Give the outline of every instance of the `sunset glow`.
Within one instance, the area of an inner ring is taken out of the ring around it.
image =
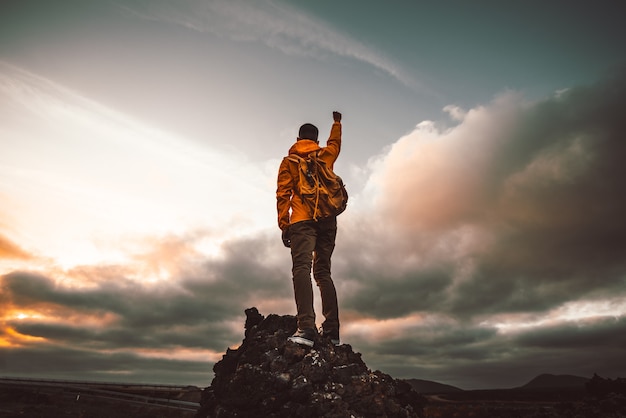
[[[46,341],[44,338],[28,335],[23,334],[10,327],[5,327],[2,331],[0,335],[0,347],[15,348],[23,347],[23,346],[36,343],[42,343]]]
[[[466,1],[439,2],[339,2],[211,0],[86,2],[70,0],[7,1],[0,10],[0,375],[7,376],[207,385],[224,351],[242,344],[246,308],[257,307],[263,316],[295,314],[290,253],[282,244],[276,213],[276,177],[279,164],[296,139],[301,123],[314,123],[319,129],[322,146],[330,131],[333,109],[342,112],[343,144],[335,168],[351,194],[347,210],[340,218],[332,272],[338,291],[342,340],[361,353],[368,366],[397,377],[440,381],[466,389],[515,386],[541,373],[613,377],[626,376],[626,359],[614,347],[623,347],[626,328],[626,203],[623,182],[626,172],[622,114],[626,104],[625,30],[618,5],[553,2],[538,9],[532,2],[496,3],[480,8]],[[316,292],[317,326],[324,321]]]

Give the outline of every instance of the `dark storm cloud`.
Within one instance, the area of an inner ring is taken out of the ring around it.
[[[265,298],[285,297],[291,291],[288,270],[271,261],[272,254],[280,243],[269,238],[245,239],[225,243],[220,257],[198,260],[196,253],[171,237],[154,243],[155,248],[137,259],[151,259],[156,253],[162,266],[173,263],[178,267],[174,280],[156,285],[143,284],[127,277],[133,270],[116,266],[85,266],[73,269],[67,273],[72,283],[39,273],[17,271],[0,277],[1,299],[4,310],[20,312],[38,312],[40,316],[22,318],[9,316],[3,325],[28,338],[43,338],[32,349],[11,347],[4,350],[3,372],[29,373],[32,368],[39,375],[63,375],[64,363],[71,363],[66,369],[85,376],[115,377],[115,373],[125,371],[130,379],[155,377],[177,379],[176,372],[190,376],[201,371],[208,381],[213,358],[195,362],[152,358],[137,353],[164,350],[174,353],[178,350],[210,350],[221,354],[227,347],[239,344],[243,336],[244,310]],[[22,369],[6,365],[28,363],[29,356],[45,355],[48,361]],[[99,353],[112,351],[118,353],[110,358]],[[63,358],[65,362],[53,362],[56,357]],[[165,247],[170,255],[168,259],[161,247]]]
[[[146,357],[140,353],[156,350],[175,353],[179,350],[209,350],[221,354],[227,347],[239,344],[243,338],[244,309],[268,299],[291,298],[291,290],[288,263],[289,255],[277,236],[251,238],[225,242],[218,256],[211,258],[201,257],[188,242],[189,237],[167,237],[151,243],[152,248],[134,258],[148,266],[143,272],[165,268],[174,273],[172,280],[157,285],[142,283],[133,278],[137,273],[127,266],[81,266],[66,272],[62,278],[54,274],[17,271],[0,277],[0,297],[7,319],[1,324],[28,338],[38,338],[32,345],[4,348],[2,373],[34,374],[38,376],[53,376],[115,379],[117,372],[125,380],[170,381],[200,377],[193,382],[209,381],[211,366],[216,357],[195,361],[159,359],[159,353]],[[36,313],[41,316],[18,317],[10,315],[10,311]],[[47,361],[29,360],[34,355]],[[111,357],[101,353],[115,352]]]
[[[511,387],[520,386],[541,373],[574,374],[589,378],[595,373],[605,376],[623,376],[626,372],[626,361],[623,356],[623,351],[626,346],[624,340],[624,318],[597,318],[592,321],[565,322],[537,327],[528,327],[504,333],[492,328],[476,325],[448,323],[430,327],[415,327],[400,337],[377,342],[356,340],[355,345],[362,349],[369,364],[374,364],[396,376],[408,378],[418,376],[422,378],[453,384],[463,388]]]
[[[524,103],[519,96],[507,95],[498,98],[489,106],[472,109],[455,128],[444,129],[423,125],[399,141],[375,166],[374,177],[379,196],[379,215],[358,218],[358,222],[344,224],[346,237],[339,237],[349,249],[337,249],[344,259],[340,266],[342,274],[358,284],[347,300],[349,308],[380,317],[396,316],[426,309],[434,309],[464,318],[498,312],[542,312],[571,300],[577,300],[591,294],[595,297],[623,294],[626,268],[626,191],[623,181],[626,176],[626,143],[623,139],[626,123],[622,114],[626,104],[626,70],[608,80],[591,86],[574,88],[538,103]]]
[[[433,324],[432,326],[413,329],[403,336],[387,341],[378,341],[375,346],[371,347],[372,352],[378,355],[411,356],[419,356],[425,358],[435,358],[445,354],[445,358],[453,358],[457,361],[461,360],[472,361],[480,361],[489,358],[489,352],[484,348],[495,341],[491,340],[496,334],[496,330],[482,327],[472,327],[455,325]]]
[[[217,279],[214,284],[201,278],[187,278],[182,281],[182,285],[190,292],[203,294],[208,298],[213,298],[217,295],[227,303],[232,303],[233,300],[240,303],[249,298],[256,299],[261,299],[265,297],[280,297],[289,295],[291,290],[285,283],[290,283],[289,254],[282,246],[278,235],[263,235],[253,238],[248,238],[229,241],[223,245],[221,257],[207,261],[201,269]]]
[[[540,373],[616,376],[626,375],[626,363],[623,359],[626,268],[626,189],[622,180],[626,177],[626,123],[622,113],[626,106],[626,69],[609,79],[589,86],[573,88],[532,104],[513,92],[496,97],[492,103],[466,111],[453,107],[446,109],[458,125],[449,128],[442,122],[423,122],[371,164],[372,174],[366,191],[376,196],[371,209],[342,216],[334,265],[344,315],[357,323],[349,339],[370,364],[396,376],[426,378],[470,388],[522,385]],[[579,316],[567,313],[580,310]]]
[[[257,293],[270,295],[287,294],[289,288],[285,289],[284,282],[289,272],[265,262],[269,255],[269,246],[257,241],[242,240],[225,244],[223,256],[186,268],[184,257],[180,258],[180,274],[184,275],[172,283],[155,286],[142,284],[123,276],[124,271],[114,268],[100,267],[75,269],[76,277],[96,276],[96,284],[85,288],[66,286],[56,283],[54,279],[37,273],[15,272],[6,275],[2,278],[3,296],[15,305],[24,308],[44,306],[56,306],[63,310],[96,314],[115,314],[120,327],[131,330],[137,328],[154,332],[165,327],[180,327],[203,324],[213,324],[242,314],[246,302],[255,298]]]
[[[71,344],[81,344],[103,348],[133,347],[158,348],[184,346],[199,348],[212,348],[218,350],[233,343],[233,334],[222,321],[237,313],[228,303],[226,299],[218,298],[205,299],[199,294],[188,293],[174,287],[153,289],[128,281],[113,284],[104,282],[100,287],[85,289],[76,289],[55,284],[53,279],[32,273],[16,272],[4,276],[2,281],[3,299],[17,309],[38,311],[44,314],[70,319],[62,323],[51,323],[46,320],[21,320],[11,324],[19,333]],[[113,319],[105,326],[82,325],[81,317],[104,317],[108,315]]]
[[[486,306],[485,294],[494,295],[497,302],[490,305],[495,310],[541,310],[589,294],[610,296],[624,292],[623,279],[626,272],[626,222],[621,214],[626,212],[626,191],[622,179],[626,177],[626,167],[623,163],[626,152],[626,142],[622,139],[626,126],[620,110],[626,107],[626,76],[593,87],[573,89],[560,97],[539,104],[529,110],[522,120],[524,129],[496,154],[498,163],[493,167],[501,180],[495,191],[499,208],[496,214],[498,225],[488,226],[498,233],[496,243],[482,259],[474,279],[462,287],[463,294],[476,288],[481,296],[473,304],[465,298],[456,306],[462,313]]]
[[[442,294],[451,282],[450,271],[442,268],[437,269],[418,271],[404,274],[398,277],[388,273],[364,272],[360,275],[350,274],[350,278],[364,285],[358,292],[346,295],[343,302],[345,306],[360,312],[366,312],[378,318],[398,317],[410,312],[437,309],[444,295]]]
[[[599,347],[612,347],[616,350],[626,349],[626,317],[602,317],[591,320],[547,326],[532,330],[517,337],[514,341],[521,346],[543,348],[562,348],[574,350],[581,349],[593,350]],[[626,364],[626,359],[620,363]]]
[[[204,386],[210,384],[212,363],[203,361],[191,361],[143,357],[130,352],[112,353],[78,349],[71,346],[49,345],[43,344],[35,347],[16,349],[0,348],[0,367],[6,375],[28,375],[38,377],[42,377],[79,380],[101,380],[121,382],[166,383],[179,384],[193,384]]]

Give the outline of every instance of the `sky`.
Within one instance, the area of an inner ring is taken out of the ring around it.
[[[295,315],[289,250],[282,246],[275,201],[277,169],[304,122],[318,125],[322,144],[330,131],[333,109],[343,113],[343,147],[334,169],[344,179],[350,196],[348,210],[341,215],[332,272],[339,296],[342,341],[361,354],[368,367],[399,377],[432,380],[468,389],[519,387],[541,373],[626,377],[626,224],[625,157],[626,60],[624,14],[618,1],[447,1],[127,0],[77,1],[3,0],[0,9],[0,376],[181,384],[209,386],[214,363],[243,340],[244,309],[254,306],[263,314]],[[318,325],[323,320],[317,292]]]

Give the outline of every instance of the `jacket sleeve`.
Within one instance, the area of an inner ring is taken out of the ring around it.
[[[276,196],[277,201],[278,225],[281,230],[285,230],[290,224],[290,212],[291,200],[293,189],[293,182],[291,173],[290,173],[288,160],[284,158],[280,166],[278,174]]]
[[[330,136],[327,141],[327,145],[320,152],[319,157],[324,160],[328,167],[332,170],[335,162],[339,154],[341,149],[342,137],[342,126],[340,122],[334,122],[331,128]]]

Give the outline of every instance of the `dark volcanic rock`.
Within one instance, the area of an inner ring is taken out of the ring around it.
[[[210,386],[204,390],[197,418],[264,417],[419,417],[425,400],[406,382],[397,380],[379,371],[370,371],[362,360],[360,354],[353,351],[350,345],[333,346],[328,339],[317,337],[313,348],[303,347],[288,341],[288,337],[296,330],[295,316],[270,315],[266,318],[259,314],[256,308],[246,309],[245,339],[237,350],[228,349],[222,360],[214,365],[215,376]]]

